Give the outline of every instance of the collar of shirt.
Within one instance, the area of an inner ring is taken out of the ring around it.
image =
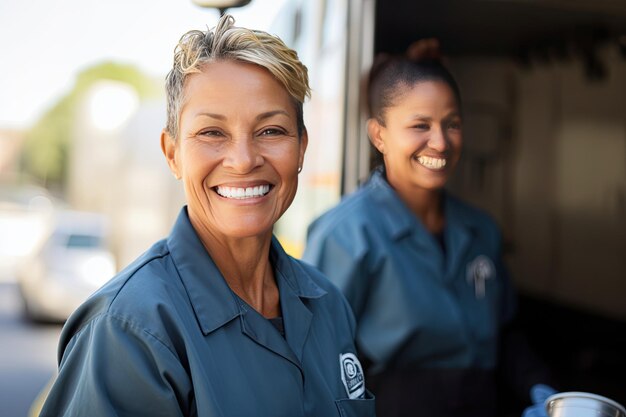
[[[392,238],[398,240],[409,237],[420,246],[434,248],[438,254],[442,251],[435,238],[425,227],[419,219],[400,198],[389,184],[385,178],[384,168],[377,168],[372,174],[367,185],[372,191],[370,195],[372,199],[380,208],[378,212]],[[444,238],[447,254],[446,259],[440,258],[446,265],[446,274],[450,277],[457,271],[464,254],[477,233],[477,229],[481,226],[462,202],[443,190],[443,200],[446,223],[444,230]]]
[[[222,276],[219,270],[207,252],[190,222],[186,206],[179,215],[170,235],[167,239],[167,244],[174,263],[189,296],[199,324],[204,334],[208,334],[237,317],[246,313],[246,307],[241,304]],[[273,238],[270,250],[270,257],[276,272],[275,276],[283,299],[283,291],[287,291],[300,298],[318,298],[325,295],[326,291],[319,287],[294,260],[284,252],[277,239]],[[285,307],[281,299],[281,307]]]
[[[417,229],[420,236],[425,236],[427,231],[422,223],[400,198],[389,184],[385,178],[384,168],[377,168],[373,172],[368,182],[367,186],[372,189],[371,197],[378,205],[384,205],[385,210],[379,210],[383,220],[386,224],[391,235],[395,239],[400,239],[404,237]],[[443,194],[446,223],[446,229],[466,229],[470,230],[478,227],[464,208],[461,202],[444,190]]]

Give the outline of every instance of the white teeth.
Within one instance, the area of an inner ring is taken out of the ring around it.
[[[243,188],[237,187],[228,187],[218,186],[216,190],[219,195],[226,198],[242,199],[259,197],[263,196],[269,192],[270,188],[269,184],[259,186]]]
[[[441,169],[446,166],[446,159],[430,157],[428,156],[419,156],[417,159],[420,164],[430,169]]]

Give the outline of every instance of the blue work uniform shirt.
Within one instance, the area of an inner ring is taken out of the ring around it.
[[[233,293],[200,241],[183,209],[169,237],[159,242],[97,292],[71,316],[62,331],[59,350],[60,364],[58,377],[45,403],[41,416],[130,416],[198,416],[203,417],[270,416],[275,417],[320,416],[374,416],[373,400],[364,390],[363,373],[354,355],[354,319],[345,298],[319,272],[287,255],[276,240],[272,241],[270,256],[279,290],[285,337],[267,320]]]
[[[371,363],[370,371],[375,374],[392,366],[397,368],[462,369],[492,369],[496,366],[499,327],[512,316],[514,298],[501,259],[501,237],[495,222],[485,213],[464,203],[444,191],[443,200],[446,223],[443,236],[445,254],[440,243],[402,201],[385,179],[383,170],[376,170],[365,185],[312,223],[309,227],[306,248],[302,258],[320,269],[343,291],[351,305],[357,320],[357,346]]]

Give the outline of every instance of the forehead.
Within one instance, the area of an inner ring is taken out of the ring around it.
[[[395,92],[390,109],[407,110],[413,107],[419,107],[424,109],[441,110],[446,110],[459,112],[458,102],[455,94],[453,90],[448,84],[443,81],[435,80],[421,81],[410,85],[405,83],[400,83],[395,86]]]
[[[200,72],[189,75],[185,82],[183,94],[183,108],[191,106],[210,106],[216,111],[237,108],[244,109],[251,106],[262,107],[268,107],[291,108],[291,98],[284,86],[265,68],[251,63],[229,60],[224,60],[205,64],[200,68]]]

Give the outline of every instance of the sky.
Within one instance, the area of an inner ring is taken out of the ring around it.
[[[205,29],[216,24],[219,14],[216,10],[199,8],[189,0],[31,0],[26,1],[0,0],[0,125],[0,129],[25,129],[33,123],[64,94],[71,90],[76,75],[84,69],[104,61],[111,61],[134,65],[149,76],[164,77],[171,65],[174,47],[182,34],[191,29]],[[236,25],[267,30],[284,0],[253,0],[248,6],[228,11],[236,18]]]

